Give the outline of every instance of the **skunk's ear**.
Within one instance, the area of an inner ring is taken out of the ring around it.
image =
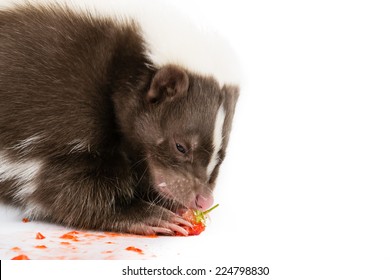
[[[187,92],[189,85],[189,79],[187,73],[182,69],[176,66],[171,65],[167,65],[158,70],[155,74],[153,78],[148,92],[146,97],[148,102],[153,103],[157,103],[162,101],[167,98],[171,98],[176,96],[185,94]]]

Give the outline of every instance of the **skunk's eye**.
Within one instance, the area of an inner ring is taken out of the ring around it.
[[[187,152],[186,148],[180,144],[176,143],[176,147],[179,152],[183,154],[186,154]]]

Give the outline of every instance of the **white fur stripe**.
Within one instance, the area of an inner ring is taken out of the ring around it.
[[[213,152],[209,163],[207,167],[207,174],[209,178],[219,160],[218,156],[218,152],[219,152],[222,146],[223,134],[223,127],[225,119],[225,111],[222,104],[218,110],[215,121],[213,139]]]
[[[41,168],[42,164],[39,160],[33,160],[13,161],[8,158],[5,153],[0,151],[0,182],[10,180],[17,180],[16,191],[14,195],[16,199],[22,200],[26,198],[30,195],[35,191],[37,186],[34,182],[35,177],[37,176]]]

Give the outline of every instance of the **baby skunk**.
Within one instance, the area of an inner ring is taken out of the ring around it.
[[[220,165],[224,158],[239,90],[234,55],[219,37],[200,30],[182,18],[174,17],[164,10],[161,17],[155,16],[157,9],[150,13],[127,1],[126,7],[117,5],[118,15],[112,15],[111,1],[106,8],[54,3],[36,4],[26,3],[0,8],[0,200],[23,209],[28,217],[77,228],[148,234],[188,234],[181,225],[189,224],[174,213],[183,208],[207,209],[214,203],[212,194]]]

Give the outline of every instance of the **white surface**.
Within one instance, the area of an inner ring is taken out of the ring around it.
[[[119,235],[112,233],[85,231],[77,231],[75,235],[77,240],[60,238],[65,234],[75,230],[45,223],[31,222],[23,223],[21,215],[15,210],[2,206],[0,209],[0,259],[6,260],[22,254],[27,256],[33,260],[59,260],[63,259],[68,260],[130,260],[139,259],[143,260],[147,259],[154,260],[178,260],[182,259],[219,258],[221,249],[225,246],[224,242],[215,242],[216,238],[211,224],[202,235],[195,237],[158,237],[154,238],[132,235]],[[142,253],[125,250],[130,246],[141,249]],[[37,233],[40,233],[46,238],[42,239],[36,239]],[[41,249],[34,246],[45,245],[47,248]],[[213,252],[209,252],[210,246],[213,248]],[[67,242],[70,244],[61,244],[61,242]],[[210,244],[210,240],[215,240],[211,243]]]
[[[200,20],[210,22],[230,37],[242,60],[246,83],[243,87],[226,162],[222,167],[215,199],[222,205],[212,215],[212,223],[202,236],[188,239],[163,238],[146,241],[151,252],[162,258],[167,254],[176,257],[178,252],[186,257],[202,258],[215,263],[229,259],[234,263],[254,261],[260,265],[268,265],[271,269],[270,279],[389,279],[390,247],[389,213],[390,161],[390,51],[390,10],[387,1],[228,1],[170,1]],[[11,236],[16,231],[3,222],[1,226]]]

